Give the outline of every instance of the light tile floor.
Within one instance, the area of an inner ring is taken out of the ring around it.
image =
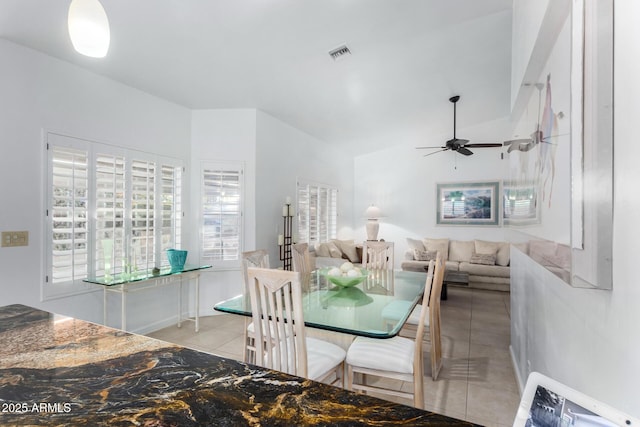
[[[442,300],[442,329],[443,367],[437,381],[431,380],[428,348],[425,349],[425,408],[453,417],[488,426],[511,426],[520,398],[509,353],[510,331],[510,301],[509,293],[450,287],[447,300]],[[229,358],[241,360],[243,348],[243,336],[244,318],[234,315],[214,315],[200,318],[200,332],[196,334],[190,324],[181,328],[173,326],[148,334],[152,337]],[[411,404],[408,400],[386,396],[379,396],[402,403]],[[411,385],[398,382],[393,386],[407,388]]]

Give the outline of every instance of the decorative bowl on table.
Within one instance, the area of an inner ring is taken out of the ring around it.
[[[334,268],[324,268],[320,270],[320,274],[326,278],[330,282],[337,286],[345,288],[355,286],[363,282],[367,277],[369,273],[366,269],[357,269],[359,273],[358,275],[349,275],[348,271],[346,272],[342,271],[339,276],[335,270],[341,270],[335,266]]]

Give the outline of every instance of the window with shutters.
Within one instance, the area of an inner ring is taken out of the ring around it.
[[[243,238],[242,234],[243,226],[242,216],[243,200],[243,169],[241,164],[209,163],[202,166],[201,198],[201,230],[201,262],[216,267],[238,267],[241,256]]]
[[[304,242],[311,244],[328,241],[337,237],[337,197],[338,191],[336,188],[321,184],[302,181],[297,182],[297,206],[298,240]]]
[[[47,142],[46,231],[49,237],[45,250],[46,269],[43,293],[44,298],[76,293],[90,288],[81,283],[87,276],[117,276],[128,270],[141,272],[168,265],[165,249],[180,248],[182,227],[182,175],[184,170],[180,160],[115,147],[71,137],[48,133]]]

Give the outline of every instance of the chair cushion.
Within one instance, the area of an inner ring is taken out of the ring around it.
[[[346,360],[349,365],[365,368],[402,373],[413,374],[413,364],[415,343],[414,340],[398,336],[388,339],[378,339],[358,336],[350,346],[347,352]]]
[[[313,380],[320,379],[327,373],[345,360],[346,354],[344,349],[334,344],[318,339],[306,337],[307,353],[308,377]]]

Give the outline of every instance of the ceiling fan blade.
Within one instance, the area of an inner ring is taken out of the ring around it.
[[[448,148],[444,148],[442,149],[441,149],[437,151],[424,155],[423,157],[426,157],[440,152],[449,150]]]
[[[456,144],[461,146],[466,144],[470,141],[469,140],[457,138],[454,138],[449,140],[448,139],[447,143]]]
[[[448,147],[440,146],[432,146],[430,147],[423,146],[419,147],[414,147],[417,149],[445,149]]]
[[[472,155],[473,153],[473,152],[462,146],[456,150],[457,152],[466,156]]]
[[[474,143],[472,144],[465,144],[465,147],[485,148],[489,148],[500,147],[504,145],[500,143]]]

